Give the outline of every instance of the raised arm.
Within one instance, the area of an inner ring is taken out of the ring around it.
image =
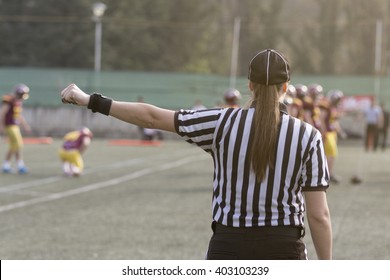
[[[174,121],[174,117],[175,111],[164,109],[145,103],[122,102],[109,99],[104,97],[100,98],[93,96],[94,100],[91,103],[91,95],[87,94],[84,92],[74,84],[71,84],[61,92],[62,102],[82,106],[87,106],[93,110],[98,107],[97,113],[98,112],[109,115],[118,119],[141,127],[159,129],[172,132],[175,132]],[[100,112],[102,108],[104,112]]]

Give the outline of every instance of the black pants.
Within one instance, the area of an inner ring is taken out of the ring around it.
[[[378,143],[378,128],[376,124],[367,124],[366,128],[365,141],[365,147],[366,151],[367,151],[371,149],[375,151],[377,149]]]
[[[387,128],[382,128],[384,129],[379,129],[378,132],[378,146],[380,145],[383,151],[384,149],[385,151],[387,140]]]
[[[227,227],[213,222],[212,226],[214,234],[211,238],[207,255],[208,260],[232,260],[236,259],[247,260],[305,260],[307,259],[306,249],[305,245],[302,241],[303,234],[301,228],[289,227],[270,227],[248,228],[237,228]]]

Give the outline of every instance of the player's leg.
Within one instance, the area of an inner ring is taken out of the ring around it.
[[[338,184],[340,180],[335,174],[334,170],[335,160],[338,154],[337,141],[337,132],[328,132],[325,137],[326,137],[324,144],[325,156],[326,154],[328,166],[330,177],[331,182]]]
[[[70,163],[70,153],[64,149],[60,149],[58,152],[59,157],[62,162],[62,168],[64,176],[73,176],[73,174]]]
[[[27,173],[27,169],[24,164],[23,159],[21,155],[21,151],[23,147],[23,141],[19,127],[15,125],[10,125],[12,126],[7,126],[5,129],[6,134],[8,138],[9,146],[9,148],[6,154],[2,169],[3,173],[10,173],[11,171],[11,163],[13,156],[16,159],[19,171],[19,173],[23,174]]]
[[[70,161],[70,166],[73,176],[80,176],[84,168],[84,163],[81,155],[79,151],[75,150],[73,150],[70,154],[69,163]]]
[[[23,140],[19,126],[15,126],[14,129],[14,135],[15,139],[14,146],[14,152],[15,158],[17,165],[19,175],[20,174],[24,174],[28,173],[28,170],[24,163],[22,151],[24,145]]]

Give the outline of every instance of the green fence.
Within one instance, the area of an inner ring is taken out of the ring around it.
[[[139,96],[143,97],[146,102],[167,108],[175,109],[180,108],[190,108],[196,100],[200,100],[208,107],[212,107],[222,100],[224,91],[229,87],[229,77],[214,75],[209,75],[143,72],[103,71],[99,73],[89,70],[62,69],[16,68],[0,68],[0,94],[10,92],[15,84],[23,82],[31,88],[31,97],[24,106],[60,106],[59,93],[66,85],[73,82],[77,84],[84,90],[88,92],[98,91],[119,100],[136,101]],[[390,77],[379,78],[363,76],[293,76],[292,84],[302,83],[307,85],[311,83],[320,83],[326,91],[337,88],[343,91],[346,95],[373,94],[390,105]],[[236,86],[244,96],[243,103],[248,98],[249,94],[246,77],[238,77]]]

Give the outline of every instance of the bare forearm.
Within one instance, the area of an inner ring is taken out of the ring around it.
[[[326,192],[322,191],[313,191],[309,192],[305,192],[305,196],[307,209],[307,218],[312,238],[317,255],[318,259],[323,260],[328,259],[332,259],[332,231],[330,213],[326,197]]]
[[[332,259],[332,231],[330,219],[329,217],[324,217],[324,219],[312,219],[308,218],[309,225],[312,238],[315,249],[319,260],[327,260]]]
[[[163,109],[149,104],[143,103],[137,103],[123,102],[113,101],[111,107],[110,111],[110,115],[118,119],[141,127],[159,129],[169,131],[174,131],[173,121],[173,117],[174,113],[173,111]]]
[[[99,112],[106,115],[110,115],[122,121],[143,127],[152,128],[173,132],[175,131],[174,124],[174,111],[160,108],[149,104],[143,103],[121,102],[112,100],[97,94],[89,95],[84,92],[74,84],[71,84],[61,92],[61,96],[62,102],[83,106],[87,106],[94,112]]]

